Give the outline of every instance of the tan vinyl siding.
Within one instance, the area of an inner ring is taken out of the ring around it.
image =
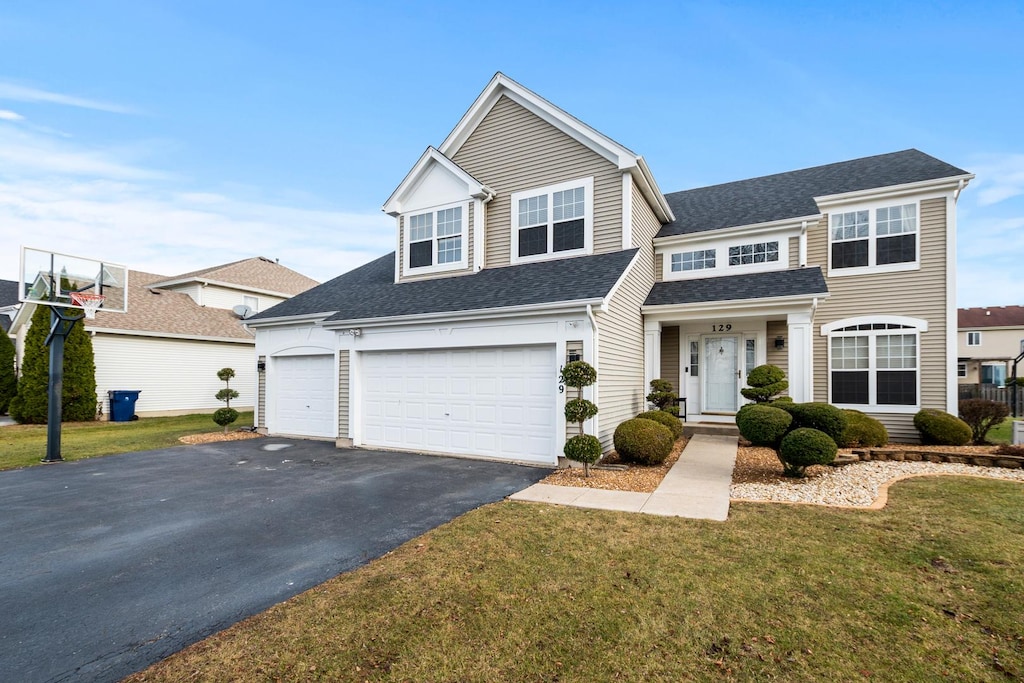
[[[645,409],[644,364],[644,337],[643,320],[640,309],[654,283],[653,247],[642,247],[628,270],[623,282],[609,302],[607,311],[597,316],[599,333],[598,370],[600,421],[600,438],[605,451],[612,449],[612,433],[620,423],[634,416]]]
[[[664,271],[663,267],[664,261],[662,254],[656,254],[654,262],[655,270],[655,282],[664,282]]]
[[[257,383],[257,406],[256,408],[258,421],[255,426],[258,428],[266,428],[266,421],[265,417],[266,407],[266,371],[258,372]],[[265,368],[266,356],[262,355],[258,357],[258,363],[263,363]]]
[[[794,269],[799,267],[799,237],[791,237],[789,240],[789,268]]]
[[[622,179],[617,166],[507,98],[502,96],[454,156],[453,160],[469,173],[495,191],[496,196],[486,207],[486,246],[484,267],[509,266],[511,251],[511,193],[590,176],[594,177],[594,253],[614,252],[621,249]]]
[[[583,351],[583,340],[571,341],[566,342],[566,357],[563,361],[566,363],[570,362],[570,358],[575,355],[582,359]],[[566,439],[576,436],[579,432],[579,423],[574,423],[566,422]],[[577,397],[576,390],[570,387],[566,387],[563,403],[564,408],[564,402]]]
[[[660,378],[668,380],[672,383],[672,390],[678,394],[680,390],[680,328],[676,326],[661,328]]]
[[[467,267],[463,269],[433,273],[406,276],[405,269],[404,217],[400,217],[398,221],[399,239],[399,281],[407,282],[448,277],[455,275],[464,275],[473,273],[473,250],[475,245],[473,225],[474,203],[470,202],[463,225],[463,244],[467,250]]]
[[[829,372],[827,361],[827,338],[820,335],[821,325],[849,317],[877,314],[908,316],[928,320],[929,330],[920,334],[919,365],[921,406],[946,410],[946,367],[946,199],[921,200],[919,225],[920,253],[920,270],[828,278],[828,216],[808,232],[808,264],[820,265],[826,276],[830,297],[820,302],[814,320],[814,401],[827,401]],[[893,441],[916,441],[918,436],[912,425],[912,415],[872,414],[886,425]]]
[[[767,364],[774,365],[778,367],[788,374],[788,349],[790,342],[788,338],[788,325],[786,320],[780,321],[768,321],[766,324],[766,360]],[[775,339],[780,336],[786,340],[786,347],[781,349],[775,349]]]
[[[338,401],[339,405],[338,418],[338,437],[344,439],[350,437],[349,412],[350,414],[350,390],[349,386],[350,372],[350,351],[346,349],[339,351]]]

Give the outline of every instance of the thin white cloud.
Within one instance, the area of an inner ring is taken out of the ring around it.
[[[11,121],[18,121],[25,120],[23,116],[13,111],[7,110],[0,110],[0,120]]]
[[[18,128],[9,124],[0,126],[0,176],[16,174],[23,177],[27,175],[52,174],[124,179],[162,178],[164,174],[130,164],[115,158],[109,151],[94,150],[59,139]]]
[[[977,203],[981,206],[990,206],[1024,194],[1024,154],[1016,153],[1007,153],[995,155],[984,155],[979,157],[973,169],[977,176]]]
[[[0,100],[9,100],[32,103],[47,103],[121,114],[132,114],[139,113],[134,109],[123,105],[39,89],[8,82],[0,82]]]

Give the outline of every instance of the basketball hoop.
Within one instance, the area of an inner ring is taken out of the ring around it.
[[[95,318],[96,312],[102,305],[106,298],[106,295],[92,293],[80,292],[71,292],[70,295],[72,302],[82,307],[86,318],[91,320]]]

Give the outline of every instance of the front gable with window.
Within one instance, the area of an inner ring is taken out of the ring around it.
[[[829,217],[829,276],[833,277],[868,273],[913,270],[919,268],[918,216],[920,212],[918,201],[867,205],[843,208],[832,212]]]

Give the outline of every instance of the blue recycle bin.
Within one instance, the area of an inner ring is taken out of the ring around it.
[[[117,422],[125,422],[137,419],[135,412],[135,405],[142,390],[113,390],[108,392],[110,411],[110,421]]]

